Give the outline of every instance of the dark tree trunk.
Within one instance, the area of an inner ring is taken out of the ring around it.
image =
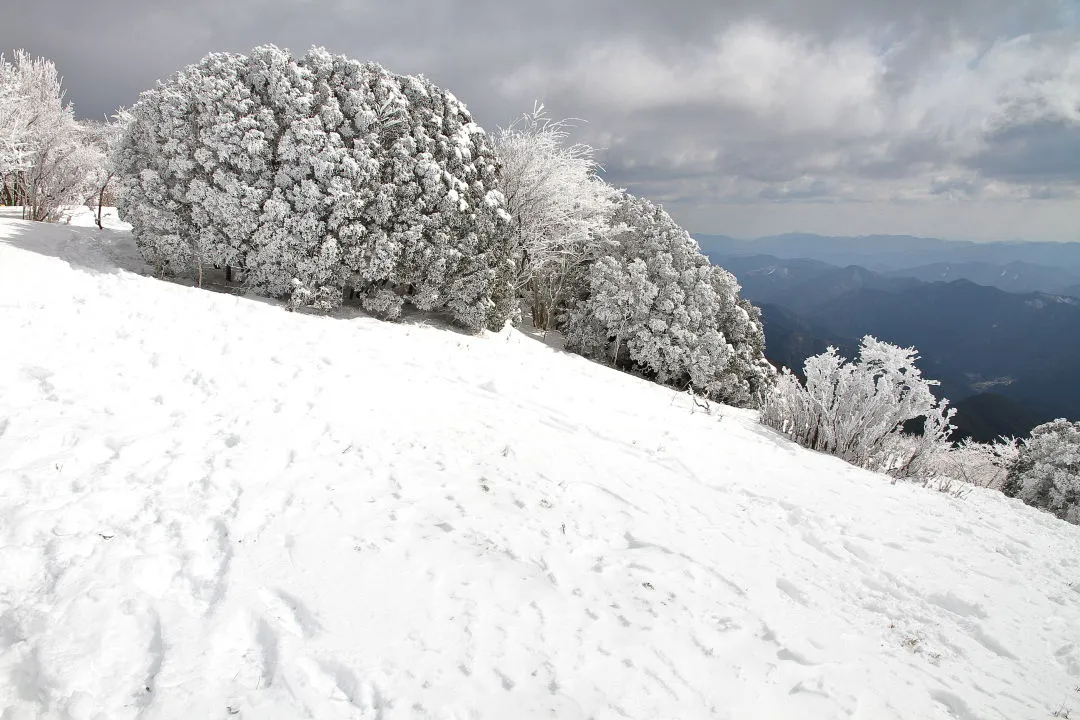
[[[103,185],[100,190],[99,193],[96,221],[98,229],[103,229],[102,218],[102,206],[106,185]]]

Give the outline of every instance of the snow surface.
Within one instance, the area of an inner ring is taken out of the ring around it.
[[[1044,718],[1080,704],[1080,529],[985,490],[961,500],[862,471],[783,441],[746,411],[692,412],[684,396],[554,349],[514,330],[472,337],[421,321],[390,325],[343,310],[335,318],[289,313],[269,302],[144,278],[126,232],[91,229],[85,214],[68,227],[0,218],[0,705],[4,720],[31,718],[440,718]]]

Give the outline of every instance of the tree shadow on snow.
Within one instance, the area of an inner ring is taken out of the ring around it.
[[[47,223],[24,220],[13,220],[0,226],[0,243],[22,250],[62,260],[73,268],[97,274],[111,274],[123,271],[146,275],[150,270],[139,254],[129,233],[120,231],[66,225],[61,223]]]
[[[149,277],[157,277],[141,256],[130,232],[56,223],[42,223],[19,219],[0,212],[0,217],[11,220],[0,225],[0,244],[62,260],[72,268],[96,274],[112,274],[127,272]],[[194,276],[164,277],[158,279],[171,284],[241,297],[248,300],[285,309],[286,300],[256,294],[240,282],[227,278],[224,268],[204,267],[201,280]],[[478,334],[457,324],[448,312],[418,310],[406,303],[399,318],[391,321],[401,325],[433,328],[472,337]],[[301,307],[295,311],[299,314],[343,320],[370,319],[385,320],[364,310],[358,296],[329,311]],[[526,317],[517,329],[522,334],[558,352],[563,352],[561,333],[535,331]]]
[[[270,305],[283,306],[283,301],[253,294],[241,284],[226,279],[225,269],[204,268],[201,286],[196,276],[160,277],[154,274],[153,269],[141,256],[129,231],[74,226],[63,223],[46,223],[10,218],[11,222],[0,225],[0,244],[65,261],[71,268],[95,274],[114,274],[126,272],[154,278],[173,285],[196,288],[236,296]],[[6,215],[0,212],[0,219]]]
[[[397,320],[398,324],[433,328],[471,337],[476,337],[479,333],[471,331],[455,323],[449,313],[434,311],[423,311],[413,308],[406,304],[401,315]]]
[[[553,350],[560,352],[567,352],[565,349],[565,339],[562,333],[557,330],[546,330],[535,328],[530,319],[526,316],[517,328],[522,335],[543,345]]]

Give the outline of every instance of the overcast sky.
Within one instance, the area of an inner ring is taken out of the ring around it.
[[[690,231],[753,237],[793,230],[831,234],[900,233],[975,239],[1080,239],[1080,0],[551,0],[529,3],[506,0],[183,0],[34,0],[2,15],[0,50],[20,48],[55,60],[79,116],[97,117],[136,100],[139,92],[210,51],[243,51],[271,42],[300,54],[313,44],[403,73],[423,73],[465,101],[483,126],[505,125],[540,98],[556,117],[583,118],[577,138],[599,146],[609,182],[662,202]]]

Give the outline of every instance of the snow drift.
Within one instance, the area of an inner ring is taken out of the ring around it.
[[[675,392],[557,351],[517,331],[471,337],[417,320],[390,325],[341,308],[332,318],[288,313],[268,302],[144,278],[127,233],[0,219],[0,706],[3,718],[688,718],[1042,718],[1080,704],[1080,529],[997,494],[977,490],[964,501],[899,483],[795,446],[757,423],[753,412],[727,408],[705,415]]]

